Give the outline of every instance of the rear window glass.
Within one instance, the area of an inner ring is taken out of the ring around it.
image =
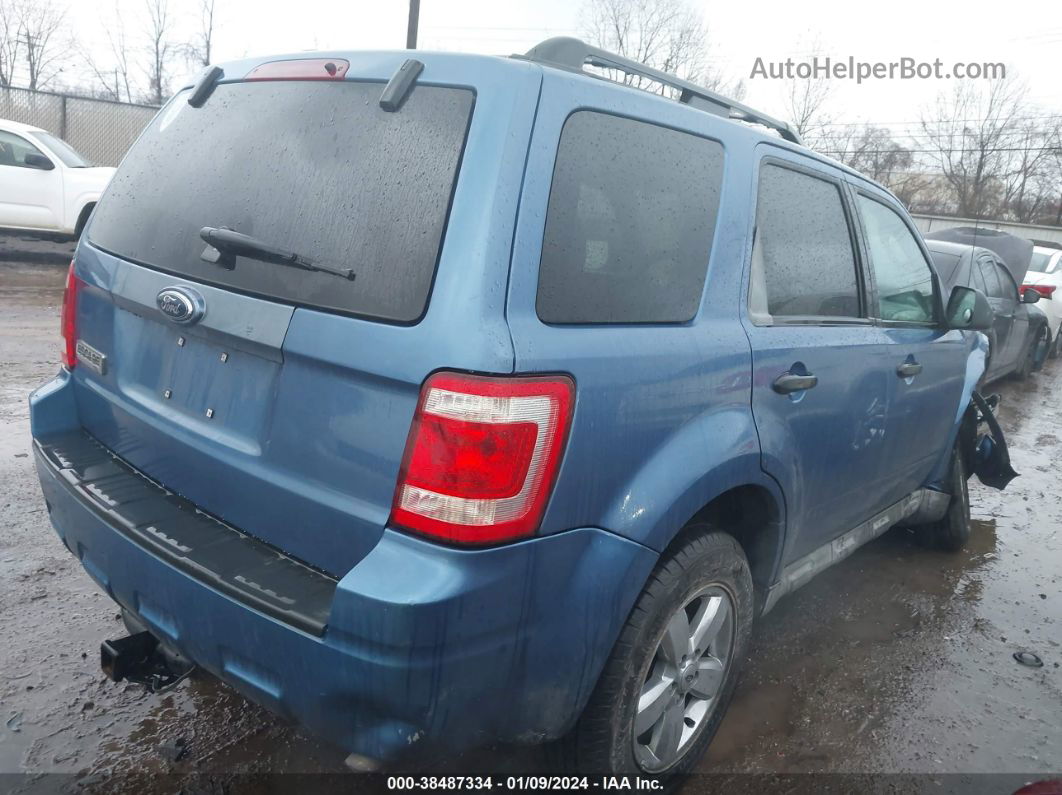
[[[978,261],[978,266],[989,297],[1002,297],[1002,291],[995,265],[990,259],[985,258]]]
[[[381,83],[279,81],[221,84],[202,108],[191,108],[182,93],[163,109],[126,157],[95,214],[90,233],[93,244],[116,255],[193,279],[285,302],[396,322],[413,322],[425,311],[474,99],[471,90],[416,86],[398,112],[386,113],[378,105]],[[201,259],[206,246],[199,233],[202,227],[226,227],[328,267],[354,270],[355,280],[238,257],[232,271]]]
[[[761,169],[758,197],[750,295],[750,312],[758,323],[779,317],[856,318],[862,316],[855,258],[849,227],[838,187],[835,183],[773,164],[767,164]]]
[[[1062,257],[1057,256],[1057,252],[1034,251],[1031,261],[1029,269],[1031,271],[1046,273],[1053,273],[1056,269],[1059,262]]]
[[[692,319],[700,303],[719,202],[724,152],[718,142],[645,123],[584,110],[570,116],[562,131],[547,211],[536,307],[541,320],[551,323],[629,323],[680,322]]]
[[[1018,292],[1017,287],[1007,268],[996,263],[996,274],[999,286],[999,291],[996,297],[1018,300]]]

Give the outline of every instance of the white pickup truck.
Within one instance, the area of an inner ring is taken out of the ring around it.
[[[0,119],[0,228],[36,231],[78,236],[115,169],[108,167],[93,167],[66,142],[42,129],[6,120]]]

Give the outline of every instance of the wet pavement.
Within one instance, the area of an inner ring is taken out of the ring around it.
[[[34,264],[69,264],[75,247],[75,241],[61,236],[42,234],[6,234],[0,231],[0,265],[19,264],[23,265]]]
[[[1060,360],[1023,383],[1001,382],[1001,421],[1009,436],[1014,466],[1022,475],[1003,493],[970,481],[975,534],[967,550],[954,554],[926,550],[905,530],[892,530],[780,603],[756,628],[752,655],[733,703],[701,770],[729,774],[916,774],[916,779],[893,778],[893,791],[908,791],[903,782],[950,774],[1015,773],[1021,781],[1062,773],[1062,502],[1058,473],[1062,443],[1062,367]],[[27,774],[0,780],[0,789],[31,790],[45,786],[134,792],[178,790],[177,780],[155,774],[195,774],[199,792],[281,791],[268,773],[335,773],[311,779],[316,789],[349,790],[355,780],[343,767],[343,751],[286,724],[210,678],[194,678],[162,697],[104,680],[98,669],[100,639],[123,634],[116,610],[65,550],[49,526],[30,456],[26,395],[56,371],[59,352],[58,315],[69,244],[27,243],[0,238],[0,586],[0,774]],[[443,771],[474,774],[492,770],[548,770],[543,752],[494,748],[439,765]],[[1041,656],[1043,668],[1023,667],[1011,655],[1027,649]]]

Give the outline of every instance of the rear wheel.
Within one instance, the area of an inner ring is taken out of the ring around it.
[[[941,520],[916,528],[920,536],[929,545],[945,550],[956,551],[962,548],[968,540],[971,534],[968,483],[968,478],[958,442],[953,449],[948,476],[948,483],[951,496],[947,511]]]
[[[1062,341],[1059,340],[1062,338],[1062,325],[1056,332],[1049,351],[1049,357],[1052,359],[1057,359],[1062,351]]]
[[[1014,372],[1014,377],[1020,380],[1026,379],[1035,369],[1037,353],[1044,342],[1045,336],[1048,333],[1046,327],[1041,327],[1035,331],[1026,351],[1018,367]]]
[[[753,611],[753,590],[748,564],[740,546],[732,537],[701,524],[686,529],[681,544],[660,561],[632,610],[586,708],[571,736],[564,742],[568,765],[581,772],[668,778],[689,772],[705,752],[721,721],[736,685],[737,671],[750,639]]]
[[[94,203],[91,203],[82,208],[75,226],[74,235],[75,239],[80,239],[81,235],[95,205]]]

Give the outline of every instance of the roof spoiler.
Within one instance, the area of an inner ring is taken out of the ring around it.
[[[676,89],[680,93],[678,101],[724,118],[758,124],[775,130],[786,140],[798,144],[802,143],[799,134],[789,123],[780,121],[743,104],[666,72],[661,71],[625,57],[590,45],[574,37],[554,37],[541,42],[519,58],[567,70],[583,73],[585,65],[621,71],[627,74],[646,78]]]

